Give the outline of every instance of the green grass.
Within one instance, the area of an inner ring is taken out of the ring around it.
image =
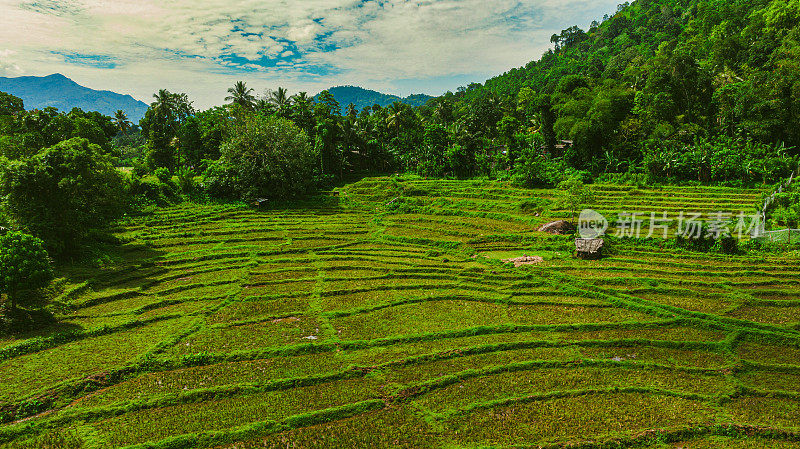
[[[800,270],[797,255],[746,254],[731,256],[617,242],[612,256],[596,262],[572,259],[572,237],[552,236],[535,231],[542,223],[565,216],[565,211],[546,211],[541,217],[518,206],[532,195],[551,200],[553,191],[520,189],[500,182],[374,178],[343,186],[333,195],[287,209],[258,211],[238,205],[183,204],[125,220],[116,231],[126,242],[112,267],[61,266],[59,275],[67,279],[56,324],[30,333],[0,337],[0,447],[141,448],[388,447],[453,448],[562,446],[574,443],[589,447],[797,448],[800,395]],[[594,208],[613,217],[619,211],[749,211],[762,195],[759,189],[598,186]],[[544,263],[515,269],[499,260],[524,254],[543,256]],[[396,211],[385,204],[405,191]]]

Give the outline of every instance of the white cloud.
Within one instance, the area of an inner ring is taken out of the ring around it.
[[[23,69],[15,62],[14,56],[16,53],[15,51],[8,49],[0,50],[0,76],[18,76],[24,73]]]
[[[188,92],[203,107],[221,102],[228,84],[242,78],[257,88],[281,86],[312,92],[336,84],[358,84],[404,94],[412,90],[439,93],[426,88],[426,80],[436,79],[439,87],[443,78],[473,75],[476,81],[535,59],[549,46],[549,35],[574,24],[584,25],[615,9],[618,0],[364,0],[169,0],[0,0],[4,17],[0,37],[0,73],[15,75],[20,73],[41,74],[61,72],[91,87],[130,93],[147,101],[151,93],[161,87]],[[117,66],[111,69],[71,64],[58,54],[111,56]]]

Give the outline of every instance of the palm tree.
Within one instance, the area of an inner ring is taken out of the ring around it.
[[[131,123],[128,118],[124,111],[120,110],[117,110],[114,117],[114,123],[116,127],[117,127],[119,131],[124,133],[130,129]]]
[[[294,122],[305,131],[313,141],[314,133],[314,127],[315,121],[313,115],[313,101],[306,92],[301,92],[291,97],[292,104],[290,110],[290,115]]]
[[[294,95],[290,97],[291,101],[296,104],[299,103],[305,104],[309,103],[311,99],[308,96],[307,92],[298,92],[300,93]]]
[[[164,89],[160,89],[156,94],[153,94],[153,98],[155,98],[155,102],[152,103],[151,106],[154,110],[159,110],[165,108],[170,108],[172,104],[172,94],[168,90]]]
[[[405,119],[406,105],[398,101],[389,106],[389,114],[387,118],[387,126],[395,128],[396,134],[399,137],[401,127],[403,126]]]
[[[270,93],[270,97],[269,101],[279,109],[279,110],[283,110],[291,104],[291,100],[288,94],[287,88],[278,87],[278,89]]]
[[[253,90],[252,88],[247,88],[246,83],[242,81],[238,81],[233,87],[227,90],[230,96],[225,97],[225,101],[230,101],[234,104],[237,104],[251,110],[255,103],[255,98],[252,94]]]
[[[439,123],[446,126],[452,121],[453,115],[452,105],[444,100],[439,100],[436,104],[434,112],[434,116]]]

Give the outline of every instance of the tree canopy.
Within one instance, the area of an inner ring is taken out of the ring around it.
[[[51,253],[60,257],[76,253],[80,242],[92,228],[104,227],[109,221],[119,216],[127,206],[124,196],[125,192],[122,175],[113,167],[110,157],[102,151],[101,147],[81,138],[74,138],[59,143],[32,156],[6,164],[0,176],[0,195],[5,196],[5,208],[14,224],[44,240]]]
[[[251,115],[236,125],[235,129],[221,147],[220,167],[213,169],[214,182],[226,184],[228,188],[226,192],[242,199],[249,200],[257,198],[286,199],[297,197],[306,193],[315,183],[314,170],[319,161],[318,154],[310,144],[307,135],[291,121],[283,118]]]
[[[53,277],[53,273],[48,255],[41,240],[30,235],[19,232],[9,232],[0,237],[0,292],[7,295],[12,313],[19,305],[21,292],[38,289],[47,286]]]

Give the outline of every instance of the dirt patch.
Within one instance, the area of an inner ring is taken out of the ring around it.
[[[272,323],[291,322],[301,321],[300,320],[300,318],[292,316],[293,317],[280,318],[272,320]]]
[[[543,258],[539,256],[530,256],[525,255],[515,258],[501,260],[505,263],[513,263],[515,267],[519,267],[523,265],[531,265],[540,263],[545,262]]]
[[[562,235],[569,235],[574,233],[577,229],[572,223],[562,220],[548,223],[540,227],[538,230],[542,232],[546,232],[551,234]]]

